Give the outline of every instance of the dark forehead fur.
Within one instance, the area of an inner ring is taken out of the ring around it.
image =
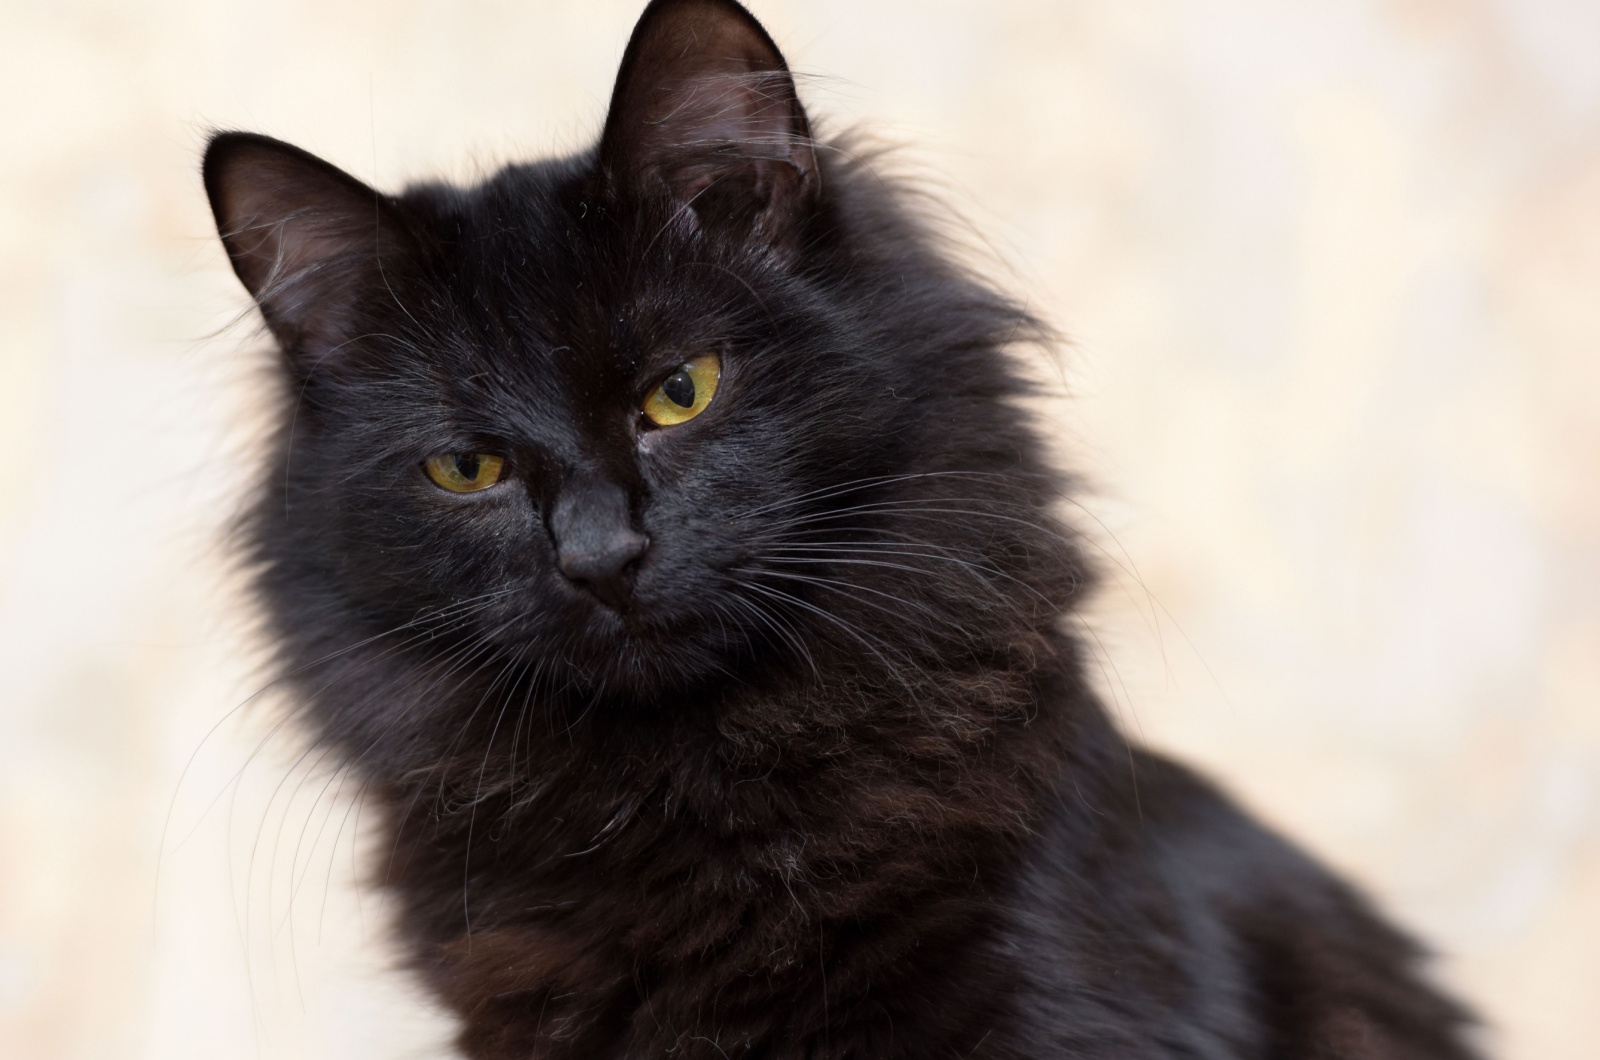
[[[762,368],[780,375],[827,365],[855,376],[892,380],[904,388],[865,395],[883,408],[932,420],[950,411],[923,405],[946,394],[985,430],[1018,422],[1014,410],[999,408],[992,399],[1021,391],[1011,367],[996,357],[998,347],[1039,337],[1041,326],[1013,302],[950,265],[925,221],[908,212],[870,162],[823,160],[828,197],[819,215],[807,218],[806,243],[797,261],[782,260],[757,241],[707,238],[684,221],[682,207],[659,201],[615,201],[596,185],[592,154],[560,161],[511,166],[471,190],[430,184],[400,196],[429,235],[430,254],[424,284],[475,343],[474,352],[568,379],[581,399],[609,391],[631,399],[631,389],[615,385],[640,368],[726,341],[780,343],[785,355],[765,359]],[[812,411],[826,416],[831,403],[818,400]],[[393,317],[399,307],[379,307]]]

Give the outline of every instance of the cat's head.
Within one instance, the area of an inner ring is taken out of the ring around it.
[[[645,698],[703,685],[753,667],[813,669],[832,652],[885,660],[973,641],[972,623],[1037,622],[1063,604],[1038,526],[1055,490],[1010,399],[1020,387],[1002,349],[1030,318],[943,260],[930,238],[865,166],[831,155],[814,140],[784,60],[762,28],[732,0],[656,0],[645,12],[626,51],[599,146],[577,157],[507,168],[476,187],[421,186],[391,197],[282,142],[237,132],[215,136],[205,158],[205,182],[226,249],[281,348],[286,399],[278,451],[257,511],[255,549],[279,634],[303,658],[369,640],[388,654],[428,653],[442,672],[491,655],[543,670],[556,686]]]

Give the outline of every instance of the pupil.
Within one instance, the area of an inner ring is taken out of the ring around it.
[[[474,453],[455,454],[455,460],[458,472],[463,478],[472,481],[478,477],[480,461],[478,454]]]
[[[683,408],[692,408],[695,402],[696,392],[695,383],[686,371],[680,370],[666,379],[662,386],[662,392],[673,402]]]

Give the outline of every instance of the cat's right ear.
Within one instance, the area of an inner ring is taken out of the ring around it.
[[[383,262],[400,254],[411,239],[393,201],[337,168],[292,145],[258,134],[226,132],[213,135],[203,159],[203,178],[217,227],[236,274],[251,294],[286,354],[316,356],[348,338],[350,311],[367,288],[382,280]]]

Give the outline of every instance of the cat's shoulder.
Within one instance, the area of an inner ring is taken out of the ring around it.
[[[1156,753],[1132,748],[1093,779],[1067,772],[1030,863],[1008,897],[1005,943],[1020,959],[1018,1036],[1034,1054],[1131,1057],[1276,1055],[1357,1058],[1471,1058],[1454,1036],[1469,1018],[1425,981],[1422,949],[1387,923],[1357,891],[1241,809],[1231,797],[1193,770]]]

